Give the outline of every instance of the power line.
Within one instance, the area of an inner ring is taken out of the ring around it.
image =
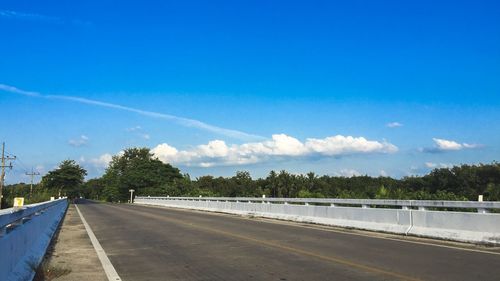
[[[11,161],[8,166],[5,163],[6,160],[14,160],[17,158],[14,156],[5,156],[5,142],[3,142],[2,145],[1,165],[0,184],[0,210],[1,208],[1,201],[3,198],[3,190],[5,174],[5,168],[9,168],[12,169],[12,166],[13,168]]]
[[[35,175],[40,175],[40,173],[38,172],[34,172],[32,167],[31,172],[31,173],[26,172],[25,174],[31,176],[31,181],[30,188],[29,199],[31,199],[33,186],[33,180]]]
[[[5,153],[5,154],[15,157],[15,161],[19,163],[24,169],[23,173],[27,172],[31,171],[30,170],[26,164],[19,158],[21,157],[15,156],[11,153],[10,154],[7,150]]]

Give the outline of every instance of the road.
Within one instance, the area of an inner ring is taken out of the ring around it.
[[[202,212],[121,204],[104,204],[81,200],[78,206],[120,276],[124,280],[500,280],[500,253],[487,253],[476,247],[472,249],[423,243],[411,240],[387,238],[383,235],[369,235],[323,227],[309,227],[298,224]]]

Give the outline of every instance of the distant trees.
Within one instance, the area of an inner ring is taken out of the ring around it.
[[[277,172],[271,171],[266,178],[252,179],[248,172],[238,171],[235,176],[227,178],[208,176],[203,176],[191,182],[191,186],[179,195],[194,195],[227,196],[231,197],[238,196],[260,196],[264,195],[272,197],[319,197],[399,199],[444,200],[477,200],[478,195],[483,194],[486,200],[495,201],[500,201],[500,164],[495,162],[491,164],[467,165],[436,169],[427,175],[421,177],[417,176],[405,177],[401,179],[395,179],[387,177],[353,176],[355,177],[319,176],[311,172],[305,175],[296,175],[283,171]]]
[[[149,196],[192,196],[257,197],[264,195],[271,197],[305,197],[401,199],[432,200],[477,200],[477,196],[481,194],[489,201],[500,201],[500,165],[497,161],[489,164],[454,166],[456,167],[434,169],[428,175],[406,177],[399,179],[384,177],[356,176],[352,177],[319,176],[312,172],[302,175],[292,174],[286,171],[271,171],[265,178],[253,179],[248,171],[239,171],[231,177],[202,176],[194,180],[188,175],[182,175],[178,169],[157,159],[147,148],[129,148],[114,157],[102,177],[83,182],[87,172],[73,160],[65,160],[55,169],[46,174],[39,185],[35,186],[32,202],[47,200],[49,196],[65,195],[69,197],[82,196],[94,199],[126,202],[129,197],[129,189],[134,189],[137,195]],[[29,191],[28,185],[24,184],[6,186],[5,193],[9,203],[14,196],[26,196]]]
[[[87,171],[79,165],[73,160],[63,160],[59,165],[59,167],[54,170],[50,171],[44,176],[42,177],[41,184],[44,189],[54,191],[55,195],[59,195],[63,196],[74,197],[79,196],[81,187],[84,182],[84,178],[87,174]]]
[[[93,183],[97,186],[102,187],[101,198],[107,201],[126,201],[128,197],[128,189],[134,189],[137,194],[162,195],[169,191],[173,193],[184,193],[182,182],[183,177],[180,173],[179,169],[173,167],[169,164],[166,164],[155,158],[148,148],[128,148],[121,154],[113,156],[112,160],[99,182]]]

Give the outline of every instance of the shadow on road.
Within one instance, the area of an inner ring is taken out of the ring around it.
[[[75,204],[79,204],[83,205],[88,204],[98,204],[101,202],[86,199],[82,199],[76,198],[78,199],[74,199],[73,202]]]

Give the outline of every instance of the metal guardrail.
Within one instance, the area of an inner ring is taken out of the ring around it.
[[[136,199],[178,200],[213,201],[242,202],[278,203],[287,204],[297,204],[306,205],[313,204],[330,205],[334,207],[351,206],[360,206],[364,208],[389,206],[396,207],[401,207],[401,209],[414,209],[425,210],[429,208],[446,209],[444,208],[457,209],[475,209],[480,213],[485,213],[489,210],[500,209],[500,201],[453,201],[431,200],[406,200],[384,199],[349,199],[327,198],[271,198],[249,197],[151,197],[136,197]]]
[[[47,209],[58,204],[62,203],[68,199],[63,198],[52,201],[32,204],[24,206],[20,208],[11,208],[0,210],[0,236],[6,232],[6,229],[12,226],[21,224],[25,221],[30,219],[34,216],[38,215],[42,213]]]

